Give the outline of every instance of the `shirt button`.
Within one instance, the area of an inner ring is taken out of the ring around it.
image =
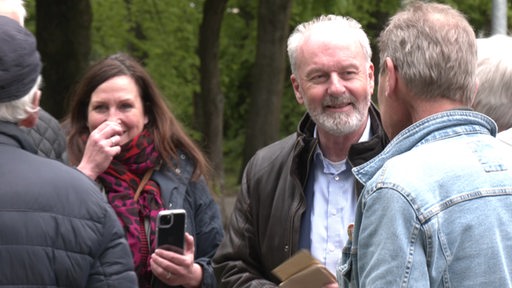
[[[339,180],[339,176],[335,176],[334,178],[337,182]]]

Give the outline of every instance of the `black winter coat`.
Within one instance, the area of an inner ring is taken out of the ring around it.
[[[36,150],[24,132],[12,123],[0,122],[0,282],[1,287],[138,287],[130,251],[117,217],[103,197],[94,182],[78,171],[61,163],[35,155]]]

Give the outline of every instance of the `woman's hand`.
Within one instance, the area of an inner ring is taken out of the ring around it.
[[[85,147],[84,154],[80,163],[77,168],[93,180],[107,169],[111,162],[114,156],[120,153],[121,149],[119,145],[120,139],[120,135],[123,133],[122,128],[119,123],[108,121],[103,123],[90,133]]]
[[[164,283],[171,286],[176,286],[181,285],[185,287],[199,287],[202,281],[203,273],[202,269],[199,264],[194,263],[194,254],[195,250],[194,245],[194,238],[186,232],[185,234],[185,246],[184,255],[161,249],[156,249],[154,253],[151,256],[150,264],[153,274],[157,277]]]

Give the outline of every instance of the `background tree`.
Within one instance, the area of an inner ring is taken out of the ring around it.
[[[284,89],[284,80],[286,68],[286,41],[288,36],[290,15],[292,3],[292,0],[260,0],[258,11],[258,33],[256,55],[252,79],[250,94],[250,105],[248,123],[248,127],[246,134],[242,165],[243,167],[258,149],[276,140],[279,136],[281,101]]]
[[[42,91],[45,96],[41,98],[41,106],[56,118],[61,119],[66,113],[68,101],[68,95],[74,84],[88,64],[91,47],[91,23],[92,19],[91,6],[89,0],[36,0],[36,37],[43,64],[42,72],[44,83]]]
[[[204,147],[207,155],[211,162],[214,173],[213,178],[213,187],[219,191],[223,191],[224,180],[223,139],[223,124],[224,98],[221,89],[221,85],[219,61],[220,36],[222,20],[226,9],[227,0],[206,0],[204,4],[203,12],[203,19],[199,31],[199,37],[198,54],[200,61],[200,92],[195,99],[195,115],[204,139]]]
[[[133,11],[135,5],[132,5],[132,0],[124,0],[124,6],[126,10],[126,17],[129,24],[129,28],[128,32],[133,36],[127,40],[126,47],[127,53],[137,58],[139,61],[144,62],[147,58],[147,52],[140,47],[143,46],[138,44],[147,40],[143,30],[142,25],[139,18],[135,16],[137,13],[137,11]]]
[[[222,162],[223,168],[215,168],[216,172],[225,174],[226,188],[216,192],[220,194],[236,192],[243,159],[251,156],[249,152],[243,157],[244,143],[256,140],[268,129],[278,130],[267,139],[275,139],[294,132],[298,122],[305,110],[297,104],[290,84],[285,42],[288,34],[297,24],[323,14],[349,15],[361,23],[371,40],[374,53],[373,62],[378,67],[378,54],[374,42],[385,22],[401,5],[402,0],[295,0],[291,1],[247,0],[211,1],[227,5],[222,17],[215,20],[222,21],[219,37],[218,64],[220,90],[201,82],[215,69],[210,59],[204,64],[199,51],[206,48],[205,53],[212,53],[215,46],[200,45],[200,28],[205,22],[210,11],[205,0],[175,0],[169,1],[147,0],[26,0],[29,17],[25,25],[36,34],[44,63],[43,73],[45,84],[42,106],[56,116],[61,117],[70,85],[83,70],[83,65],[117,52],[128,52],[140,59],[166,97],[172,110],[185,125],[188,132],[199,142],[208,145],[221,138],[223,151],[218,148],[206,148],[214,166]],[[492,0],[438,0],[453,6],[465,13],[480,38],[491,35]],[[207,116],[221,122],[222,129],[215,130],[199,125],[196,121],[206,115],[198,107],[194,96],[204,92],[223,97],[222,117]],[[287,9],[291,9],[288,20],[272,19],[266,20],[258,13],[282,13]],[[268,67],[261,67],[267,52],[270,58],[280,53],[282,66],[277,64],[280,59],[270,63]],[[253,97],[270,95],[278,94],[274,99],[263,101],[264,105],[251,102]],[[281,37],[281,52],[274,45],[265,45],[275,40],[271,35]],[[273,117],[271,126],[259,125],[260,119]],[[509,32],[512,24],[511,8],[508,2],[508,28]],[[250,149],[254,151],[272,140],[264,140]],[[258,34],[264,29],[272,30],[264,35]],[[263,7],[269,7],[267,11],[259,11]],[[200,67],[211,63],[211,68]],[[275,35],[273,30],[284,31]],[[205,136],[208,131],[216,135]],[[282,10],[274,12],[274,6]],[[258,135],[247,135],[254,132]]]

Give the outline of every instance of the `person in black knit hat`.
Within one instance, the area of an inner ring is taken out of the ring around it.
[[[34,145],[20,127],[33,127],[37,121],[41,94],[39,87],[41,80],[41,63],[34,36],[13,19],[0,15],[0,164],[0,198],[0,228],[0,287],[138,287],[128,244],[115,214],[102,196],[97,186],[82,173],[62,163],[38,156]]]
[[[38,120],[35,126],[31,128],[22,128],[32,140],[37,151],[37,154],[43,156],[60,161],[60,162],[67,163],[66,145],[66,139],[63,130],[59,121],[41,107],[40,106]],[[11,18],[19,22],[20,26],[24,26],[24,21],[27,14],[23,0],[0,0],[0,14]]]

